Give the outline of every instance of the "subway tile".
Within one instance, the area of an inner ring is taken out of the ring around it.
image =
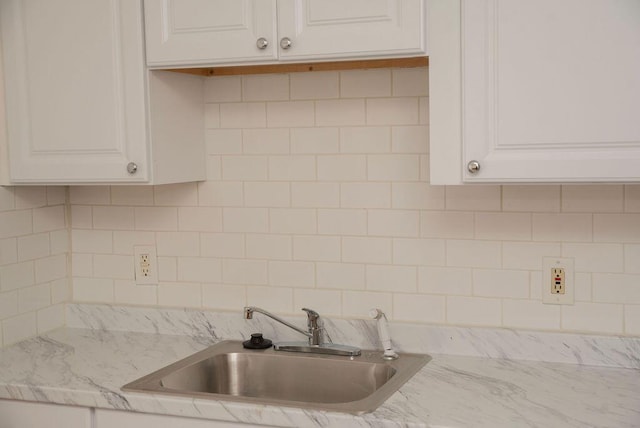
[[[18,262],[17,249],[17,238],[10,238],[8,239],[0,239],[0,266]]]
[[[292,100],[311,100],[337,98],[339,97],[339,72],[329,71],[327,72],[299,73],[292,73],[289,75],[290,79],[290,95]]]
[[[559,330],[561,322],[561,307],[558,305],[547,305],[543,304],[538,300],[519,300],[505,299],[503,302],[503,325],[513,328],[552,330]]]
[[[193,308],[200,307],[202,302],[202,292],[200,284],[168,283],[159,285],[157,290],[158,298],[158,303],[160,306]]]
[[[93,229],[93,221],[92,206],[79,206],[71,206],[71,227],[74,229]]]
[[[337,262],[341,260],[341,241],[340,237],[326,236],[293,236],[293,256],[294,260],[333,262]]]
[[[291,153],[302,154],[339,153],[339,132],[338,128],[312,128],[290,128],[291,148]]]
[[[337,183],[323,183],[319,182],[307,183],[297,183],[295,182],[291,184],[292,200],[292,207],[310,208],[314,207],[325,208],[335,208],[340,206],[340,185]]]
[[[158,266],[158,277],[159,281],[164,282],[176,282],[178,278],[178,257],[161,257],[163,256],[157,258]]]
[[[51,206],[58,205],[62,205],[66,204],[67,200],[67,192],[68,186],[47,186],[46,191],[47,205]]]
[[[574,297],[575,301],[585,301],[589,302],[593,300],[592,283],[592,274],[586,273],[575,273],[574,276],[575,283],[574,284],[575,289],[574,293]]]
[[[524,212],[559,212],[561,200],[561,187],[554,185],[507,185],[502,188],[503,208],[504,211]]]
[[[35,282],[40,283],[53,281],[65,278],[67,277],[67,254],[61,254],[44,258],[35,261],[34,264]],[[133,271],[133,267],[131,264],[131,272]],[[100,257],[98,254],[94,257]],[[133,263],[132,259],[130,263]]]
[[[111,201],[110,190],[110,186],[98,185],[96,186],[70,186],[69,189],[70,203],[73,205],[109,205]]]
[[[427,126],[417,125],[412,125],[410,126],[396,126],[392,127],[392,151],[395,153],[414,153],[425,154],[429,152],[429,129]]]
[[[273,208],[269,210],[269,232],[273,233],[296,234],[315,234],[317,231],[317,217],[315,209],[301,208],[282,209],[278,208]]]
[[[322,155],[317,157],[317,173],[319,181],[365,181],[367,177],[367,160],[366,156],[360,155]]]
[[[223,268],[220,259],[215,258],[195,257],[179,257],[177,260],[177,278],[179,282],[197,282],[201,283],[206,282],[221,282]]]
[[[527,213],[484,213],[480,212],[475,214],[475,234],[476,239],[494,240],[530,240],[531,236],[532,224],[531,215]]]
[[[472,211],[500,211],[501,207],[501,190],[500,186],[492,185],[474,185],[472,186],[446,186],[445,192],[446,206],[447,210]]]
[[[393,240],[393,260],[396,265],[438,266],[445,266],[445,244],[444,240],[436,239],[405,239],[397,238]]]
[[[251,286],[247,288],[247,305],[253,305],[263,307],[268,307],[271,312],[290,314],[294,312],[293,305],[293,291],[291,288],[277,287]]]
[[[388,155],[367,155],[368,179],[371,181],[417,181],[419,178],[419,158],[417,155],[397,154],[392,154]]]
[[[242,91],[241,76],[213,76],[205,79],[204,92],[204,98],[205,102],[234,102],[241,101]]]
[[[44,207],[33,210],[33,233],[56,231],[55,230],[66,229],[65,212],[65,207],[60,205],[58,206]]]
[[[529,297],[529,272],[522,270],[495,270],[474,269],[473,274],[473,290],[475,296],[504,298],[509,299],[524,299]]]
[[[391,187],[389,183],[360,182],[362,183],[340,183],[340,206],[343,208],[391,208]]]
[[[71,294],[70,279],[66,277],[61,279],[57,280],[51,282],[51,289],[52,303],[55,304],[66,303],[71,301]]]
[[[622,212],[623,208],[623,195],[624,189],[623,185],[562,185],[562,212],[587,212],[591,213],[604,212]]]
[[[244,196],[243,191],[243,183],[239,181],[235,182],[215,182],[210,181],[206,182],[198,183],[198,202],[200,206],[218,206],[239,207],[243,205]]]
[[[508,269],[537,270],[542,269],[542,261],[543,257],[560,257],[562,252],[560,243],[524,242],[503,242],[503,268]]]
[[[49,306],[37,311],[37,326],[38,334],[40,334],[65,326],[65,305],[61,304]]]
[[[291,205],[291,199],[290,184],[286,182],[244,182],[244,190],[245,206],[250,207],[287,207]]]
[[[12,291],[10,292],[4,292],[0,293],[0,320],[6,319],[14,316],[18,314],[18,291]]]
[[[388,238],[360,237],[342,237],[342,258],[343,262],[362,263],[389,264],[392,262],[392,240]]]
[[[228,310],[235,311],[247,305],[247,298],[246,287],[239,285],[215,284],[202,284],[202,306],[206,308],[222,310]]]
[[[593,234],[593,219],[591,214],[534,214],[532,216],[532,226],[533,240],[538,241],[563,242],[587,242],[592,240]]]
[[[466,239],[472,239],[475,233],[474,222],[474,214],[470,212],[437,211],[429,212],[422,211],[420,214],[420,219],[421,237],[428,238]]]
[[[316,160],[315,156],[301,155],[293,155],[289,156],[284,155],[280,156],[270,156],[268,159],[268,175],[270,180],[283,181],[313,181],[317,179],[316,168]]]
[[[202,257],[225,258],[243,258],[245,255],[245,239],[244,234],[234,233],[200,233],[200,254]],[[249,252],[247,251],[247,256],[249,256]]]
[[[419,170],[420,168],[419,174],[420,180],[426,183],[430,183],[430,166],[429,155],[423,155],[421,154],[418,156],[419,160]],[[443,190],[447,188],[444,186],[440,186]]]
[[[417,238],[419,235],[419,212],[416,210],[368,210],[368,234],[375,236],[404,237],[413,237]]]
[[[110,206],[94,206],[92,210],[93,220],[93,229],[114,230],[134,230],[135,223],[134,218],[134,208],[130,207]]]
[[[269,216],[267,208],[223,208],[223,232],[236,232],[259,233],[267,232],[269,228]]]
[[[205,176],[206,180],[222,180],[222,165],[221,156],[207,155],[205,158]]]
[[[204,105],[204,117],[205,129],[214,129],[220,127],[220,104],[208,103]]]
[[[289,99],[289,74],[257,74],[255,75],[246,75],[242,76],[242,95],[243,101],[258,101],[285,100]]]
[[[412,294],[398,294],[393,295],[393,321],[429,323],[437,323],[441,324],[445,323],[446,315],[446,298],[443,296],[431,296]]]
[[[625,329],[624,333],[628,335],[639,336],[640,334],[640,305],[625,305],[624,310],[624,314],[625,316],[624,321]]]
[[[428,71],[428,67],[418,67],[414,68],[396,68],[392,69],[393,96],[428,96],[428,83],[429,85]]]
[[[14,211],[0,212],[0,239],[20,236],[31,234],[33,229],[32,216],[32,210],[20,210]]]
[[[24,288],[18,290],[18,309],[20,313],[36,311],[51,305],[51,290],[49,284],[42,284]]]
[[[389,127],[381,127],[368,126],[364,127],[344,127],[340,128],[340,153],[357,153],[361,154],[380,153],[389,153],[391,148],[391,132]]]
[[[614,273],[623,271],[623,246],[619,244],[579,243],[562,243],[562,253],[563,257],[571,257],[575,258],[575,268],[576,272],[603,272]]]
[[[249,284],[256,285],[267,284],[268,280],[268,266],[267,261],[259,260],[233,259],[224,259],[222,266],[223,271],[222,278],[224,283],[239,284]],[[221,282],[213,278],[206,282]]]
[[[74,252],[81,253],[90,253],[99,254],[112,253],[113,249],[113,233],[109,231],[79,230],[72,230],[71,233],[72,247]]]
[[[16,209],[26,209],[42,207],[47,205],[47,200],[46,187],[42,186],[19,186],[14,189],[15,195],[15,205]]]
[[[470,296],[472,293],[472,270],[467,268],[435,267],[418,267],[418,289],[420,293],[447,295],[465,295]]]
[[[502,256],[501,243],[497,241],[482,241],[460,240],[448,240],[446,244],[447,248],[447,262],[449,266],[459,267],[492,268],[500,268]]]
[[[495,299],[479,297],[453,296],[447,296],[446,300],[447,320],[447,324],[459,325],[482,326],[501,326],[502,322],[502,305],[500,299]]]
[[[73,253],[71,256],[71,276],[75,278],[76,277],[93,277],[93,254],[87,254]]]
[[[363,209],[318,209],[318,234],[351,236],[358,235],[367,235],[367,212]]]
[[[640,214],[593,214],[593,239],[597,242],[620,242],[640,243]]]
[[[217,232],[222,231],[222,208],[198,207],[178,207],[178,230],[183,231],[212,232]]]
[[[326,288],[344,290],[361,290],[365,288],[365,265],[361,264],[347,263],[316,263],[317,286],[320,288]]]
[[[69,232],[66,228],[50,232],[50,251],[52,255],[64,253],[69,253],[71,249]]]
[[[114,285],[112,279],[102,278],[78,278],[74,278],[72,283],[73,287],[73,302],[98,303],[114,303]]]
[[[294,290],[294,307],[306,307],[311,306],[317,311],[325,317],[332,316],[342,316],[342,295],[340,291],[332,290],[307,289],[299,288]]]
[[[123,254],[134,255],[134,246],[143,245],[152,246],[156,244],[155,232],[149,231],[125,231],[113,231],[113,254]]]
[[[287,235],[265,234],[247,234],[246,239],[246,257],[252,259],[283,260],[291,260],[293,252],[292,236]]]
[[[314,126],[316,118],[315,107],[314,102],[310,101],[289,101],[285,102],[271,102],[267,103],[267,126],[271,128],[280,128],[301,127]]]
[[[620,274],[594,273],[592,276],[593,286],[593,301],[603,303],[640,304],[640,275],[636,274]]]
[[[575,305],[570,305],[562,306],[562,329],[574,331],[586,331],[594,333],[619,334],[623,334],[623,305],[599,303],[576,302]]]
[[[440,186],[431,186],[426,183],[418,182],[410,182],[406,183],[400,182],[392,182],[392,208],[431,210],[443,210],[445,205],[444,202],[444,188]]]
[[[199,256],[200,240],[200,234],[197,232],[157,232],[156,234],[157,256],[171,256],[194,257]]]
[[[242,149],[244,154],[288,154],[290,149],[289,136],[289,130],[277,128],[275,129],[247,129],[242,131]]]
[[[112,205],[139,206],[149,206],[154,204],[154,196],[153,187],[147,186],[114,186],[111,190],[111,201]]]
[[[207,155],[237,155],[243,153],[243,131],[239,129],[207,129],[205,132],[205,145]]]
[[[630,184],[624,186],[624,211],[627,212],[640,213],[640,184]]]
[[[626,244],[624,247],[624,260],[625,272],[630,273],[640,273],[640,244]]]
[[[255,156],[244,155],[240,156],[222,156],[222,176],[224,180],[266,180],[268,177],[268,158],[265,156]]]
[[[262,128],[266,127],[266,105],[262,102],[249,102],[245,103],[236,103],[220,104],[220,126],[223,128]]]
[[[315,268],[314,263],[310,262],[294,261],[269,261],[269,284],[274,286],[297,287],[315,287]]]
[[[15,210],[16,207],[15,202],[15,187],[10,187],[0,186],[0,211],[6,211]]]
[[[368,265],[366,268],[366,289],[372,291],[385,291],[397,293],[409,293],[417,291],[417,268],[413,266],[390,266]]]
[[[389,69],[371,69],[369,70],[362,70],[342,71],[340,74],[340,97],[347,98],[378,97],[391,96],[391,73]]]
[[[370,98],[366,100],[366,121],[367,125],[416,125],[420,123],[419,114],[419,102],[417,98],[413,97],[395,98]]]
[[[177,220],[177,208],[171,207],[134,207],[135,225],[136,230],[157,231],[173,231],[177,230],[178,221]]]
[[[316,126],[349,126],[364,125],[366,120],[365,113],[365,102],[361,99],[342,99],[338,100],[320,100],[315,102]]]
[[[2,322],[2,334],[3,344],[6,346],[27,339],[36,335],[37,333],[37,320],[35,312],[28,312],[30,313],[21,314],[11,318],[7,319]]]
[[[158,304],[158,287],[155,285],[137,285],[133,280],[116,280],[114,284],[114,300],[116,304],[135,305],[152,305],[154,306]]]
[[[351,318],[370,319],[369,311],[373,308],[377,308],[382,310],[389,318],[393,320],[393,294],[385,292],[355,291],[343,291],[343,316]]]
[[[18,261],[32,260],[49,256],[50,254],[50,246],[49,233],[41,233],[17,238],[18,252]]]

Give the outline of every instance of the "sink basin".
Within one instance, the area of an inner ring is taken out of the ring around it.
[[[363,351],[361,356],[353,357],[292,353],[272,350],[245,350],[240,341],[224,341],[139,379],[126,385],[121,389],[128,391],[165,394],[196,398],[204,398],[347,412],[357,414],[373,411],[425,365],[432,358],[423,354],[401,354],[397,360],[383,361],[381,351]]]

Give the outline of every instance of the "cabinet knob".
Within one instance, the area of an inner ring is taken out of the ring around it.
[[[127,172],[132,175],[136,173],[138,169],[137,163],[131,162],[127,164]]]
[[[267,48],[269,43],[267,39],[263,37],[261,37],[257,39],[256,44],[257,48],[263,50]]]
[[[467,168],[470,173],[475,174],[480,171],[480,163],[474,159],[467,164]]]
[[[285,50],[290,48],[292,44],[291,38],[285,37],[280,40],[280,47]]]

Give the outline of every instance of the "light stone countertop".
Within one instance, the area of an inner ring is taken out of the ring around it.
[[[133,411],[287,427],[613,427],[640,427],[640,369],[599,367],[547,362],[520,361],[434,354],[432,361],[373,413],[357,416],[346,414],[280,407],[122,392],[119,388],[127,383],[215,343],[216,338],[195,338],[189,336],[79,328],[65,328],[8,347],[0,350],[0,398]]]

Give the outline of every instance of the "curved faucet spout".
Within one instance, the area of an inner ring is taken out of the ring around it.
[[[313,338],[312,334],[290,323],[267,311],[263,309],[256,307],[250,306],[244,308],[244,319],[253,319],[253,313],[256,312],[260,313],[288,327],[304,335],[309,338]]]

